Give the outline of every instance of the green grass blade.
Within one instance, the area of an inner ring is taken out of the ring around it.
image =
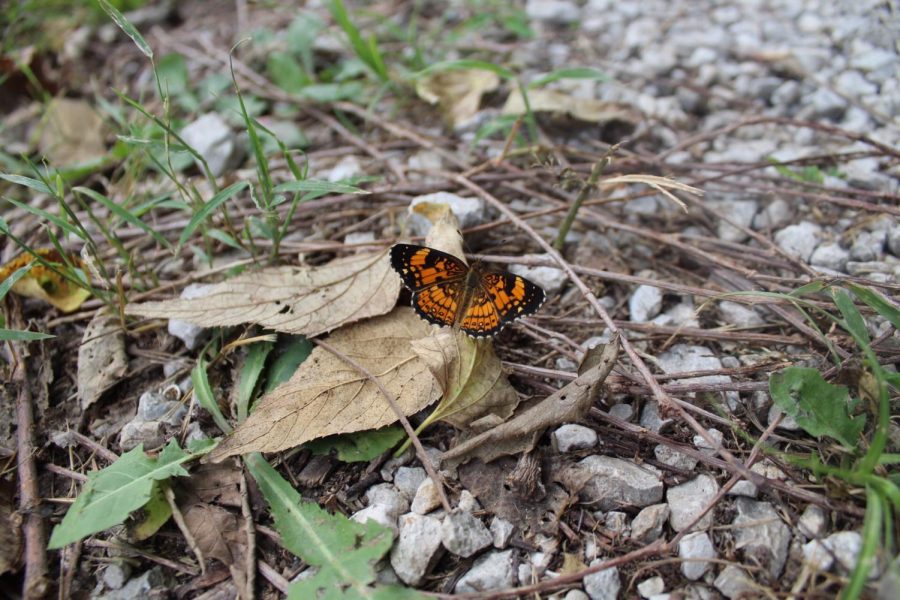
[[[101,7],[114,22],[135,44],[141,52],[151,60],[153,60],[153,50],[142,36],[132,24],[126,19],[124,15],[106,0],[98,0]]]
[[[67,233],[80,239],[84,239],[84,235],[80,229],[72,226],[69,222],[56,215],[50,213],[39,208],[31,206],[8,197],[3,197],[4,200],[38,217],[46,220],[52,223]]]
[[[240,373],[240,381],[238,389],[237,406],[237,417],[239,424],[245,420],[249,412],[249,406],[263,370],[268,356],[274,346],[274,342],[260,342],[250,346],[246,359]]]
[[[328,194],[369,194],[370,192],[354,186],[345,183],[306,179],[285,182],[278,185],[272,190],[276,193],[293,192],[299,192],[323,195]]]
[[[209,382],[206,369],[207,367],[205,360],[201,357],[191,372],[191,377],[194,388],[194,394],[197,401],[200,405],[210,413],[220,430],[227,434],[231,432],[232,428],[222,413],[216,401]]]
[[[0,173],[0,179],[35,190],[37,192],[51,196],[55,195],[52,189],[45,183],[39,180],[19,175]]]
[[[553,82],[569,79],[607,81],[611,78],[600,70],[588,67],[577,67],[575,68],[565,68],[556,70],[532,82],[527,86],[531,89],[538,88]]]
[[[832,297],[836,305],[844,318],[843,325],[848,332],[853,336],[857,344],[863,349],[869,346],[871,341],[862,316],[854,304],[849,294],[844,290],[837,288],[832,288]]]
[[[900,329],[900,309],[884,296],[870,288],[852,283],[847,284],[853,293],[863,302],[873,309],[881,316],[890,322],[894,328]]]
[[[0,341],[6,342],[9,341],[34,341],[46,339],[55,338],[56,336],[39,332],[6,329],[4,328],[0,328]]]
[[[139,218],[104,196],[92,189],[80,186],[73,188],[73,192],[85,195],[100,203],[110,211],[124,221],[148,234],[162,246],[170,250],[175,249],[167,239],[150,227]]]
[[[0,301],[2,301],[16,282],[27,274],[35,263],[33,262],[16,270],[0,283]]]
[[[841,595],[841,600],[854,600],[860,597],[867,582],[869,574],[874,563],[875,555],[881,541],[881,532],[884,516],[883,498],[867,485],[867,505],[861,534],[862,540],[860,551],[857,558],[857,562],[848,582]]]
[[[494,73],[503,79],[512,80],[516,77],[515,73],[510,70],[490,62],[480,60],[468,59],[442,61],[435,63],[424,69],[412,75],[413,80],[419,78],[438,72],[453,70],[482,70],[489,71]]]
[[[182,247],[200,225],[204,223],[214,211],[220,207],[225,202],[249,186],[248,181],[239,181],[218,193],[208,202],[203,205],[193,216],[179,238],[178,247]]]

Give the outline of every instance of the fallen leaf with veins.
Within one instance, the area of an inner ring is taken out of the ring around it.
[[[519,398],[502,369],[501,362],[489,341],[476,341],[464,333],[445,328],[435,335],[411,342],[412,347],[425,362],[444,392],[440,402],[424,422],[422,427],[439,419],[458,428],[464,428],[474,421],[491,414],[504,421],[511,416],[519,402]]]
[[[449,125],[455,127],[473,116],[478,112],[483,95],[497,89],[500,83],[499,77],[495,72],[479,69],[461,69],[438,72],[420,79],[417,83],[416,91],[420,98],[431,104],[438,104]]]
[[[585,356],[577,378],[555,393],[508,421],[463,442],[442,455],[442,468],[453,469],[460,464],[473,458],[480,458],[485,464],[500,457],[530,451],[534,448],[538,439],[547,428],[559,424],[581,420],[590,407],[599,388],[614,366],[618,355],[618,336],[605,346],[589,350]]]
[[[203,298],[166,300],[126,306],[126,314],[152,318],[176,319],[202,326],[231,326],[247,323],[254,323],[273,330],[313,337],[359,320],[386,314],[394,308],[402,283],[390,266],[387,251],[375,254],[362,254],[336,259],[324,265],[306,267],[286,266],[269,268],[241,275],[216,285]]]
[[[107,310],[99,310],[86,327],[78,351],[77,376],[77,391],[82,409],[86,409],[98,399],[103,392],[119,381],[126,370],[128,365],[125,349],[125,339],[119,320]]]
[[[260,399],[253,413],[208,456],[210,461],[217,462],[229,456],[257,451],[273,452],[290,448],[323,436],[380,428],[395,422],[398,418],[375,384],[351,364],[322,347],[316,347],[288,381]],[[411,415],[425,408],[440,397],[441,389],[425,362],[413,350],[410,343],[429,334],[431,327],[416,316],[411,308],[401,307],[387,315],[368,320],[350,328],[341,329],[330,336],[328,344],[358,363],[380,380],[405,415]]]
[[[558,117],[568,116],[575,120],[602,125],[614,121],[624,122],[632,126],[638,125],[642,119],[640,113],[627,104],[603,101],[587,98],[580,98],[559,91],[548,89],[538,89],[528,91],[528,105],[533,113],[549,113]],[[522,115],[526,113],[526,106],[519,90],[513,90],[508,97],[501,113],[507,115]]]
[[[193,502],[189,500],[180,507],[183,517],[184,526],[188,531],[195,545],[205,559],[213,558],[227,566],[237,587],[242,590],[246,584],[246,574],[245,570],[246,538],[238,516],[225,508],[203,502]]]
[[[40,299],[45,301],[62,311],[68,313],[78,309],[86,299],[90,297],[91,291],[75,284],[62,277],[57,271],[67,273],[74,278],[84,279],[88,276],[80,277],[69,267],[55,248],[42,248],[35,251],[45,262],[53,266],[53,269],[41,263],[30,253],[24,253],[0,267],[0,281],[4,280],[20,268],[34,262],[28,273],[14,284],[11,289],[20,295]],[[69,263],[77,269],[83,269],[83,261],[75,255],[67,255]]]

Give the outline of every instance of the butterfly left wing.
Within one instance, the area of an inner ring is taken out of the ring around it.
[[[405,286],[412,291],[416,292],[435,284],[464,278],[468,270],[467,266],[459,259],[447,253],[429,247],[401,243],[394,245],[391,249],[391,266],[402,278]]]

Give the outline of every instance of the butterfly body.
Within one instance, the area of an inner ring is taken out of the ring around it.
[[[545,299],[544,291],[537,285],[521,277],[505,271],[487,269],[482,263],[476,262],[469,266],[454,256],[432,248],[408,244],[397,244],[391,248],[391,265],[400,275],[405,285],[412,293],[412,306],[420,316],[431,323],[457,328],[474,337],[489,337],[497,334],[507,324],[519,318],[536,312]]]

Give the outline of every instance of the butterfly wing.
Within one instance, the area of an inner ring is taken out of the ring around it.
[[[522,317],[535,313],[545,301],[546,297],[544,290],[539,286],[520,276],[507,272],[486,272],[481,279],[481,287],[490,300],[498,315],[501,322],[501,327]]]
[[[464,280],[458,279],[435,283],[431,285],[413,293],[412,304],[418,314],[428,322],[444,326],[453,326],[462,297],[464,286]]]
[[[460,324],[460,329],[474,337],[489,337],[494,335],[502,329],[503,325],[500,314],[491,298],[482,284],[474,293],[469,303],[469,307]]]
[[[391,249],[391,266],[402,278],[405,286],[413,292],[418,292],[430,286],[444,282],[463,279],[469,268],[459,259],[451,255],[432,248],[408,244],[395,244]]]

